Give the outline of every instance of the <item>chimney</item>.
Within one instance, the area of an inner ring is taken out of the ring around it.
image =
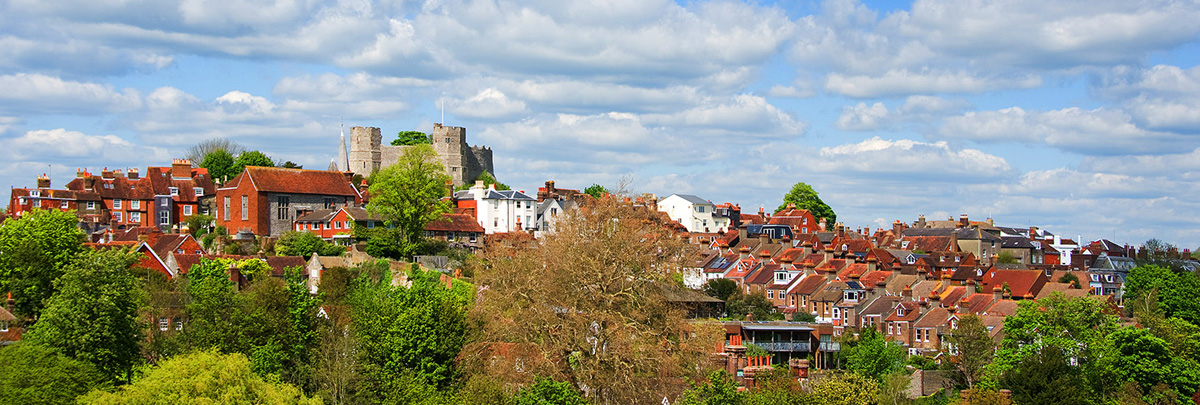
[[[825,260],[825,262],[828,262],[832,260],[834,256],[834,248],[831,246],[826,246],[824,250]]]
[[[780,239],[781,249],[782,247],[781,252],[785,250],[793,247],[792,244],[790,237],[786,235],[785,235]]]
[[[759,255],[760,260],[764,262],[768,261],[772,258],[771,257],[770,253],[766,250],[760,250]]]
[[[744,241],[748,239],[748,233],[746,224],[743,224],[738,227],[739,237],[739,241]]]
[[[805,277],[817,274],[812,263],[804,263],[804,271],[803,273]]]
[[[1003,288],[999,285],[997,285],[993,287],[992,296],[993,294],[993,302],[1000,301],[1003,297]]]
[[[803,255],[802,259],[803,258],[805,258],[813,253],[813,245],[811,241],[805,241],[802,245]]]
[[[173,178],[191,178],[191,162],[187,159],[173,159],[172,161],[171,174]]]
[[[916,224],[916,228],[920,229],[926,227],[926,220],[924,215],[919,215],[919,216],[918,220]]]
[[[836,279],[837,273],[835,269],[831,266],[826,270],[826,275],[825,277],[827,281],[832,281]]]
[[[845,236],[845,226],[840,223],[836,225],[837,232],[837,236],[840,238],[844,238]]]
[[[903,225],[899,220],[895,220],[893,224],[893,230],[894,237],[898,238],[901,236],[903,229]]]
[[[931,291],[928,300],[933,306],[940,306],[941,304],[940,299],[940,295],[937,294],[936,291]]]
[[[827,222],[825,218],[821,218],[819,222],[819,228],[821,232],[825,232],[827,229]]]
[[[958,226],[960,228],[966,228],[970,226],[969,218],[967,214],[961,214],[959,219]]]
[[[994,227],[994,220],[991,218],[987,218],[986,221],[988,227]]]
[[[906,301],[911,301],[913,298],[913,291],[911,287],[906,285],[902,291],[902,297],[904,297]]]
[[[962,299],[958,301],[958,313],[965,314],[969,313],[969,302],[968,295],[964,295]]]
[[[123,173],[120,169],[118,169],[113,171],[113,176],[116,178],[123,178],[125,177]]]
[[[47,175],[43,173],[37,177],[37,189],[49,189],[51,185],[51,180]]]
[[[102,179],[113,179],[113,172],[106,167],[102,169],[101,176]]]
[[[865,238],[869,240],[871,239],[871,235],[869,226],[864,226],[861,232],[862,236]]]
[[[743,260],[749,257],[750,253],[749,255],[750,249],[746,246],[742,246],[739,250],[739,258]]]
[[[1037,240],[1037,232],[1038,228],[1036,227],[1031,226],[1029,229],[1029,238],[1032,240]]]
[[[140,175],[137,168],[129,168],[127,171],[127,177],[132,180],[136,180],[140,179]]]
[[[761,248],[766,248],[769,243],[770,243],[771,239],[769,235],[765,232],[759,234],[760,249]]]
[[[752,313],[747,313],[745,318],[746,320],[746,322],[754,322],[754,318]]]
[[[780,260],[782,270],[793,270],[794,268],[794,264],[792,259],[791,258],[787,258],[785,257]]]

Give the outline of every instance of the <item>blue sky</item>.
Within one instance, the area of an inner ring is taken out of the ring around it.
[[[51,172],[55,185],[65,184],[78,168],[162,166],[200,140],[223,136],[274,157],[322,170],[336,154],[339,124],[380,127],[386,135],[406,130],[429,131],[445,109],[445,124],[467,127],[469,142],[493,147],[499,180],[528,191],[553,178],[561,188],[621,184],[638,193],[690,193],[718,202],[738,202],[747,211],[774,207],[796,181],[811,184],[849,227],[878,226],[917,218],[993,217],[1000,226],[1039,226],[1061,235],[1136,244],[1154,236],[1193,249],[1200,239],[1200,3],[1179,1],[1060,1],[774,2],[626,0],[580,2],[471,0],[387,1],[0,0],[0,136],[5,140],[0,178],[12,187],[32,186],[38,173]]]

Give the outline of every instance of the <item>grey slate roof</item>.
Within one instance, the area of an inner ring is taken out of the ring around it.
[[[685,200],[694,204],[713,205],[709,201],[694,195],[680,194],[673,194],[673,196],[677,196]]]
[[[506,200],[519,200],[536,201],[536,199],[518,191],[514,190],[497,190],[487,189],[484,194],[483,199]],[[455,198],[460,199],[474,199],[474,196],[469,189],[455,193]]]

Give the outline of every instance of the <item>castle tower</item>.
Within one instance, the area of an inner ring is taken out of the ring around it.
[[[344,130],[344,124],[341,124],[340,139],[337,161],[337,170],[344,171],[351,171],[347,153],[347,148]]]
[[[368,175],[380,168],[381,158],[381,152],[380,148],[382,139],[380,129],[376,127],[362,127],[354,126],[351,131],[351,141],[348,165],[349,167],[345,170],[364,175]]]
[[[464,148],[466,135],[465,128],[461,127],[444,126],[439,123],[435,123],[434,128],[430,136],[433,148],[456,186],[461,185],[474,180],[478,173],[468,173],[468,167],[464,152]]]

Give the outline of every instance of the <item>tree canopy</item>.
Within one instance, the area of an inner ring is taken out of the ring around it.
[[[239,174],[243,171],[244,167],[250,166],[269,167],[274,167],[275,165],[272,159],[260,151],[253,150],[251,151],[245,151],[237,156],[234,167],[236,173]]]
[[[783,204],[775,211],[778,212],[786,209],[788,204],[794,204],[796,208],[808,210],[816,219],[825,218],[828,224],[832,225],[837,219],[836,213],[825,203],[820,198],[815,190],[810,186],[805,183],[801,182],[794,185],[792,189],[783,197]]]
[[[185,157],[190,160],[193,165],[200,165],[207,157],[210,153],[220,150],[226,152],[230,157],[238,155],[244,151],[244,147],[237,143],[226,138],[213,138],[201,142],[188,148],[185,153]]]
[[[1195,299],[1200,296],[1200,277],[1191,272],[1174,270],[1168,267],[1153,265],[1142,265],[1131,269],[1125,283],[1125,294],[1127,299],[1142,298],[1153,292],[1167,317],[1178,317],[1194,324],[1200,324],[1200,300]]]
[[[68,266],[66,272],[55,282],[56,292],[48,301],[41,318],[25,337],[28,341],[50,347],[67,356],[91,363],[110,381],[130,380],[133,366],[141,360],[139,345],[142,338],[144,325],[137,314],[147,300],[140,281],[129,270],[140,258],[142,254],[121,249],[104,249],[99,251],[85,250]]]
[[[404,146],[422,144],[430,144],[431,142],[430,137],[423,132],[417,131],[400,131],[397,138],[391,141],[391,145],[396,146]]]
[[[317,235],[306,231],[287,231],[281,235],[275,246],[276,254],[282,256],[302,256],[308,259],[311,255],[316,254],[323,256],[339,256],[346,252],[345,248],[327,242]]]
[[[488,172],[484,171],[471,183],[461,185],[455,188],[456,191],[466,190],[474,186],[475,182],[482,181],[485,188],[494,185],[496,190],[508,190],[512,189],[508,185],[501,183],[492,175]]]
[[[51,297],[56,288],[54,281],[60,277],[77,254],[84,249],[82,244],[84,236],[78,227],[79,219],[71,213],[52,210],[34,210],[17,219],[8,219],[0,229],[0,293],[11,292],[15,303],[15,311],[18,315],[36,318],[40,315],[45,301]]]
[[[447,194],[446,183],[451,179],[444,172],[443,166],[437,159],[432,147],[428,145],[415,145],[404,149],[396,164],[386,167],[375,174],[373,181],[369,188],[371,199],[367,206],[368,211],[381,216],[387,225],[401,232],[403,248],[407,250],[415,249],[423,234],[425,225],[451,210],[449,203],[443,200]]]
[[[60,404],[73,403],[76,397],[86,393],[92,389],[106,386],[105,377],[94,368],[91,364],[64,356],[47,347],[26,341],[0,348],[0,389],[0,403],[11,404]]]
[[[236,177],[240,172],[240,168],[236,165],[234,157],[230,152],[224,149],[217,149],[204,155],[202,161],[199,166],[208,170],[209,174],[214,180],[223,181]]]
[[[593,184],[585,188],[583,192],[595,198],[601,198],[604,194],[608,194],[610,191],[605,187],[598,184]]]
[[[320,404],[319,400],[306,398],[298,387],[287,384],[269,382],[252,371],[247,357],[239,353],[221,354],[215,351],[202,351],[176,357],[165,361],[132,384],[124,386],[112,393],[96,390],[78,399],[80,404],[173,403],[275,404]]]

